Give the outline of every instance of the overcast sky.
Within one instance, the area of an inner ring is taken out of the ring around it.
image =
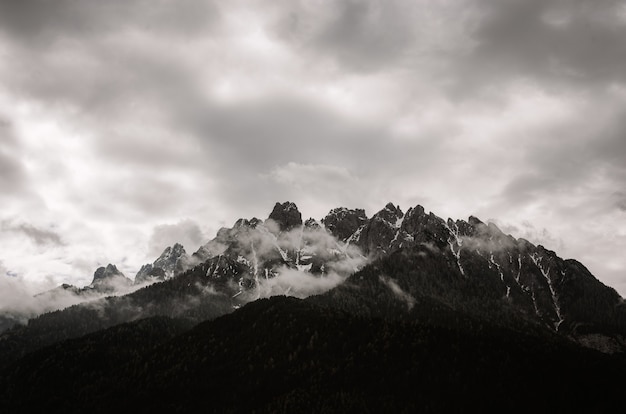
[[[180,240],[189,253],[241,216],[266,218],[276,201],[295,201],[305,217],[321,218],[334,206],[363,207],[370,216],[391,200],[405,209],[420,204],[441,217],[466,218],[471,215],[496,222],[504,231],[554,250],[562,257],[579,259],[603,282],[626,294],[626,1],[476,0],[312,0],[200,1],[136,0],[0,0],[0,276],[21,279],[37,289],[65,282],[87,285],[96,267],[112,262],[130,277],[168,245]]]

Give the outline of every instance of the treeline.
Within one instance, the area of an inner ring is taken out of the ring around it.
[[[467,411],[471,409],[514,411],[605,411],[621,403],[626,364],[622,359],[584,350],[556,337],[548,339],[486,324],[477,332],[423,323],[415,320],[361,317],[290,298],[276,297],[251,303],[235,313],[199,325],[189,331],[176,320],[153,319],[113,328],[33,353],[6,372],[0,384],[2,412],[110,412],[117,410],[136,412],[166,411],[179,412],[411,412]]]

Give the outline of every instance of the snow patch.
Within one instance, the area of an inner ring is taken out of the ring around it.
[[[456,258],[457,264],[462,275],[466,275],[460,261],[461,248],[463,240],[459,235],[458,227],[455,222],[450,221],[454,226],[454,230],[444,221],[443,223],[446,229],[448,230],[449,234],[447,241],[451,251],[455,258]],[[455,243],[458,249],[453,248]]]
[[[490,254],[489,263],[490,270],[492,264],[495,266],[499,274],[502,283],[506,286],[507,290],[506,297],[510,297],[510,292],[511,288],[506,283],[504,279],[504,275],[501,268],[500,264],[495,261],[494,256],[492,251]]]
[[[401,226],[404,220],[404,216],[400,217],[399,217],[396,222],[394,226],[399,229]]]
[[[254,245],[255,244],[251,241],[250,243],[253,256],[253,267],[255,284],[257,292],[257,296],[256,300],[260,298],[260,286],[258,274],[258,260],[256,252]]]
[[[543,258],[536,253],[534,253],[529,256],[533,262],[539,269],[542,274],[546,280],[550,290],[553,306],[559,320],[555,324],[554,328],[557,332],[564,319],[562,315],[560,306],[558,302],[558,297],[554,288],[551,280],[549,276],[550,268],[544,269],[541,263],[542,263]]]

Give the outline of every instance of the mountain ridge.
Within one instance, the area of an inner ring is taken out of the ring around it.
[[[369,219],[362,209],[335,208],[318,222],[312,219],[302,222],[301,214],[294,202],[276,203],[266,222],[256,218],[237,220],[232,228],[221,228],[215,237],[189,256],[180,244],[169,247],[152,263],[152,269],[161,269],[161,273],[149,275],[154,284],[119,298],[106,298],[45,315],[33,320],[25,327],[18,327],[0,338],[32,337],[41,346],[125,322],[151,316],[186,317],[197,323],[232,311],[253,300],[274,295],[290,295],[298,297],[349,291],[363,268],[369,272],[379,266],[390,270],[373,272],[370,286],[378,296],[383,295],[399,303],[398,309],[423,301],[469,311],[490,306],[498,312],[505,308],[520,318],[542,325],[581,344],[612,353],[626,350],[626,306],[617,292],[601,283],[579,261],[560,259],[555,252],[503,233],[492,223],[486,224],[472,215],[466,220],[444,220],[418,205],[403,212],[391,202]],[[85,314],[78,319],[96,318],[92,329],[75,329],[64,325],[67,318]],[[96,270],[94,281],[105,280],[104,275],[119,277],[121,273],[112,265]],[[0,354],[19,356],[24,352],[4,350],[0,340]],[[48,325],[57,326],[62,335],[49,335]],[[476,312],[481,317],[489,317],[489,312]],[[215,301],[215,306],[205,304],[208,299]]]
[[[294,202],[276,203],[268,219],[238,219],[231,228],[224,228],[190,256],[179,243],[169,247],[145,270],[147,285],[134,285],[134,292],[100,298],[40,316],[0,334],[0,406],[18,412],[46,408],[54,412],[81,412],[95,400],[104,412],[121,408],[122,400],[139,411],[164,406],[201,411],[208,409],[199,396],[216,389],[214,412],[237,407],[240,411],[287,412],[313,406],[333,412],[364,408],[363,404],[385,411],[404,408],[461,409],[444,396],[453,395],[477,407],[486,406],[477,396],[485,385],[499,390],[490,407],[533,407],[540,397],[552,408],[610,407],[621,388],[617,374],[626,362],[626,304],[616,291],[600,282],[577,260],[560,258],[555,252],[503,233],[496,225],[471,216],[466,220],[443,219],[417,205],[404,212],[391,202],[368,219],[363,209],[335,208],[319,221],[303,218]],[[130,283],[113,264],[96,270],[91,287],[120,278]],[[59,405],[56,396],[65,386],[91,396]],[[507,394],[499,377],[525,392],[524,397]],[[235,384],[244,384],[256,400],[241,401]],[[410,393],[407,384],[419,384],[426,392]],[[114,347],[130,343],[133,348],[116,354]],[[540,381],[540,391],[528,397],[534,386],[528,381]],[[611,390],[610,398],[596,403],[603,390]],[[437,387],[455,383],[459,389],[449,392]],[[563,397],[571,389],[579,390],[573,400]],[[37,392],[43,383],[52,384],[49,391]],[[62,292],[72,292],[78,288],[63,285]],[[318,403],[319,395],[328,397],[328,404]],[[601,387],[591,378],[604,377]]]

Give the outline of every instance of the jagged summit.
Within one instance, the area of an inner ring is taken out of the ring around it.
[[[392,243],[399,233],[399,229],[404,217],[404,213],[392,203],[388,203],[383,209],[373,215],[371,219],[364,224],[359,231],[350,238],[351,242],[360,247],[365,254],[375,257],[389,252]]]
[[[385,207],[373,216],[373,218],[378,218],[386,221],[395,227],[399,227],[401,223],[401,219],[403,218],[404,214],[398,205],[397,207],[392,203],[388,203]]]
[[[135,284],[137,284],[168,279],[185,270],[189,267],[191,261],[184,248],[181,244],[176,243],[172,246],[168,246],[156,260],[151,264],[143,265],[135,277]]]
[[[125,276],[122,272],[118,270],[116,266],[112,264],[109,264],[105,267],[100,267],[94,272],[94,276],[91,284],[86,288],[90,288],[100,292],[111,292],[124,289],[132,285],[132,281]]]
[[[298,226],[302,225],[302,216],[295,203],[287,201],[287,202],[282,203],[277,202],[274,207],[267,220],[273,220],[278,226],[278,231],[288,231]]]
[[[172,247],[167,247],[161,255],[158,260],[167,260],[171,258],[172,257],[179,257],[183,254],[185,254],[185,250],[183,246],[179,243],[175,243]]]
[[[469,216],[468,221],[468,223],[474,226],[481,225],[479,224],[484,224],[481,220],[476,217],[472,215],[473,216]]]
[[[234,225],[232,229],[250,228],[254,228],[258,226],[259,224],[263,224],[263,221],[255,217],[251,219],[250,220],[242,218],[237,220]]]
[[[313,218],[310,218],[306,220],[304,224],[305,228],[313,229],[317,229],[321,228],[321,226],[319,222]]]
[[[328,231],[334,236],[343,241],[347,241],[352,236],[367,223],[368,219],[364,209],[350,209],[343,207],[339,207],[331,210],[322,220],[322,222]]]
[[[123,273],[118,270],[116,266],[112,264],[109,264],[105,267],[100,267],[94,272],[94,276],[92,281],[92,285],[93,284],[100,282],[100,281],[117,277],[124,277]]]

